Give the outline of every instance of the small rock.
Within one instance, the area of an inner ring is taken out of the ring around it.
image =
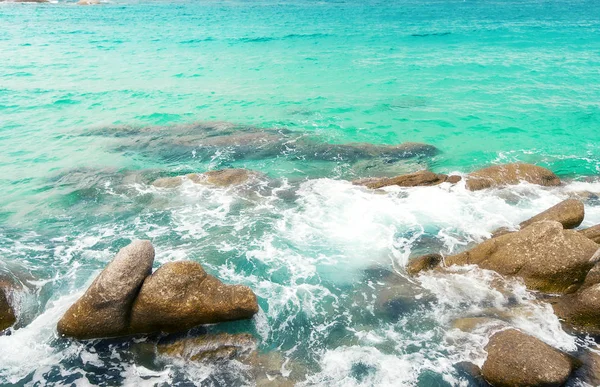
[[[257,342],[251,334],[235,334],[219,333],[221,334],[204,335],[197,337],[186,338],[170,343],[161,343],[157,345],[157,352],[162,355],[172,357],[180,358],[187,361],[206,362],[216,362],[230,360],[235,358],[246,357],[256,349]]]
[[[488,356],[482,368],[482,373],[485,379],[494,386],[561,386],[566,382],[575,366],[573,360],[567,355],[539,340],[514,329],[497,332],[490,339],[486,349]]]
[[[576,330],[594,335],[600,335],[600,284],[596,284],[580,290],[573,294],[569,294],[561,297],[552,305],[557,316]]]
[[[426,270],[430,270],[440,265],[443,259],[443,257],[439,254],[427,254],[413,259],[411,259],[406,268],[407,273],[413,276],[422,271]]]
[[[517,163],[492,166],[476,171],[468,175],[466,179],[466,187],[470,190],[474,191],[504,185],[516,185],[523,181],[544,186],[557,186],[561,183],[559,178],[552,172],[548,169],[530,164]]]
[[[88,339],[120,336],[128,333],[128,318],[131,306],[144,280],[151,272],[154,256],[154,249],[150,241],[136,240],[119,251],[115,257],[99,275],[81,298],[70,307],[58,323],[57,329],[60,335],[81,339]]]
[[[12,326],[16,321],[16,317],[13,309],[9,303],[6,290],[4,287],[0,287],[0,332]]]
[[[461,181],[462,179],[462,177],[458,175],[450,175],[446,180],[446,182],[453,184],[455,184]]]
[[[590,239],[595,242],[600,244],[600,225],[595,225],[595,226],[581,230],[580,233],[589,239]]]
[[[393,185],[402,187],[431,186],[440,184],[446,181],[448,177],[448,175],[438,174],[428,171],[420,171],[415,173],[397,176],[392,178],[384,178],[360,180],[354,181],[353,184],[365,186],[372,189],[376,189]]]
[[[567,199],[531,218],[521,223],[519,227],[524,228],[536,222],[547,220],[556,221],[562,224],[565,229],[573,229],[580,225],[583,221],[585,213],[583,204],[580,200],[572,199]]]
[[[207,274],[199,263],[188,261],[165,263],[145,280],[133,305],[131,315],[131,332],[136,333],[169,332],[183,331],[202,324],[209,324],[233,320],[248,319],[258,312],[258,306],[256,296],[248,287],[240,285],[226,285],[213,276]]]
[[[588,272],[600,258],[597,252],[599,246],[576,231],[572,230],[564,230],[560,223],[552,221],[545,221],[535,223],[517,232],[506,234],[490,239],[463,253],[445,257],[445,264],[450,265],[476,264],[484,269],[493,270],[503,275],[512,275],[522,277],[528,288],[550,293],[571,293],[578,289],[584,281]]]

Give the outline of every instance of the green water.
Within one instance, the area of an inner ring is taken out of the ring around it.
[[[53,326],[63,311],[119,249],[133,238],[151,239],[157,250],[157,263],[193,258],[226,282],[247,284],[258,294],[261,311],[255,320],[210,329],[254,333],[263,352],[277,351],[306,372],[293,381],[310,385],[468,385],[473,382],[451,366],[454,362],[481,359],[481,336],[455,338],[451,319],[493,306],[503,308],[516,299],[537,312],[536,318],[515,324],[566,350],[574,351],[581,344],[562,331],[551,311],[530,301],[532,296],[515,284],[507,300],[495,292],[486,273],[460,273],[444,288],[442,279],[430,278],[409,286],[411,297],[423,293],[435,301],[378,311],[378,296],[408,260],[419,252],[454,251],[481,239],[498,226],[513,225],[564,198],[569,190],[599,190],[600,154],[600,5],[594,1],[292,1],[119,1],[87,8],[63,1],[50,4],[0,3],[0,267],[28,284],[20,299],[21,319],[11,336],[0,337],[1,348],[11,348],[0,356],[0,382],[18,384],[84,383],[101,384],[252,384],[241,370],[149,365],[132,356],[128,343],[75,343],[56,338]],[[587,180],[551,190],[524,186],[507,193],[469,193],[461,187],[393,191],[380,195],[352,186],[343,179],[400,173],[425,168],[440,172],[466,173],[489,164],[515,161],[531,162],[548,167],[566,180]],[[236,157],[228,146],[205,153],[195,151],[205,137],[205,128],[233,125],[240,132],[285,131],[310,140],[304,150],[257,156],[250,151]],[[177,190],[159,190],[149,185],[153,178],[230,167],[247,167],[267,174],[257,196],[240,189],[223,190],[187,185]],[[396,144],[419,141],[439,148],[438,154],[399,160],[351,159],[351,151],[326,160],[315,156],[321,143]],[[586,226],[600,222],[600,209],[588,202]],[[483,290],[476,296],[461,288],[466,283]]]

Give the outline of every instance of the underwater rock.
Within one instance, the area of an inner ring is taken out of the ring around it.
[[[594,335],[600,335],[600,282],[591,286],[581,289],[575,293],[565,295],[560,298],[552,305],[556,315],[568,325],[578,331],[588,333]]]
[[[600,225],[596,225],[592,227],[590,227],[580,231],[581,234],[595,242],[600,244]]]
[[[209,334],[196,337],[189,337],[178,340],[171,343],[159,343],[157,346],[157,352],[164,356],[180,358],[187,361],[206,362],[219,362],[247,356],[256,349],[256,340],[252,335],[244,333],[240,334],[234,334],[220,333],[218,334]]]
[[[490,339],[485,349],[488,354],[487,358],[482,368],[482,373],[486,381],[495,386],[560,386],[566,382],[576,365],[570,357],[536,338],[532,337],[514,329],[509,329],[494,334]]]
[[[562,224],[565,229],[572,229],[577,227],[583,222],[585,213],[584,206],[581,201],[574,199],[567,199],[531,218],[521,223],[519,227],[524,228],[536,222],[543,221],[556,221]]]
[[[170,177],[157,179],[151,184],[157,187],[164,188],[171,188],[179,186],[186,180],[189,180],[196,184],[206,184],[221,187],[225,187],[245,184],[252,179],[260,177],[262,175],[257,172],[244,169],[231,168],[233,169],[226,169],[211,171],[199,174],[194,173],[183,176]]]
[[[473,363],[465,361],[454,364],[454,368],[458,371],[459,375],[466,377],[470,385],[481,387],[489,387],[490,385],[485,380],[482,374],[480,367]]]
[[[421,186],[429,186],[438,185],[447,181],[449,176],[442,174],[438,174],[428,171],[419,171],[419,172],[388,178],[371,178],[356,180],[352,184],[365,186],[372,189],[376,189],[388,186],[412,187]]]
[[[505,325],[504,321],[500,320],[496,318],[488,317],[465,317],[454,320],[452,323],[452,328],[458,329],[464,332],[470,332],[474,331],[478,327],[484,325],[488,325],[492,328],[496,328],[501,327]]]
[[[588,272],[600,258],[600,254],[596,254],[599,246],[576,231],[572,230],[564,230],[562,224],[552,221],[541,221],[533,224],[517,232],[506,234],[488,240],[463,253],[445,257],[445,264],[450,265],[475,264],[484,269],[493,270],[503,275],[512,275],[522,277],[528,288],[550,293],[568,293],[573,292],[581,286]]]
[[[7,288],[4,283],[0,283],[0,332],[12,326],[16,321],[16,317],[13,309],[9,302],[7,295]]]
[[[422,271],[426,270],[430,270],[440,265],[444,258],[439,254],[433,254],[428,254],[418,257],[411,259],[406,267],[406,270],[408,274],[413,276]]]
[[[187,261],[165,263],[151,275],[146,278],[132,307],[130,328],[132,333],[173,332],[183,331],[201,324],[207,324],[244,319],[248,319],[258,312],[257,298],[250,288],[242,285],[226,285],[216,278],[207,274],[199,263]]]
[[[530,164],[518,163],[498,165],[478,170],[468,175],[466,179],[466,187],[470,190],[474,191],[504,185],[516,185],[523,181],[544,186],[557,186],[561,183],[559,178],[551,171],[545,168]]]
[[[149,240],[135,240],[129,245],[121,249],[115,257],[98,276],[80,299],[70,307],[58,323],[57,327],[59,335],[81,339],[87,339],[119,336],[127,333],[129,324],[128,318],[130,314],[131,306],[144,280],[151,272],[154,256],[154,249]]]

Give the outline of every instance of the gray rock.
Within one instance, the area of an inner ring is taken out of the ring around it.
[[[60,335],[80,339],[86,339],[121,336],[128,333],[130,309],[135,298],[145,278],[150,274],[154,258],[154,249],[150,241],[136,240],[129,245],[120,250],[116,256],[95,280],[82,297],[75,304],[70,307],[58,323],[57,329]]]

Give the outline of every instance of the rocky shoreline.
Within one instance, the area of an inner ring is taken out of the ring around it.
[[[151,241],[136,240],[122,249],[98,276],[84,294],[64,314],[56,326],[59,337],[80,340],[161,336],[193,330],[200,326],[253,318],[259,310],[257,295],[247,286],[225,284],[205,271],[199,263],[191,261],[178,261],[166,263],[152,271],[155,253]],[[504,277],[517,277],[543,302],[549,303],[563,324],[565,331],[597,337],[600,331],[600,225],[577,230],[585,218],[584,193],[578,192],[562,202],[523,222],[515,229],[500,229],[492,232],[490,238],[463,252],[446,256],[436,251],[411,259],[404,270],[417,281],[429,270],[443,274],[452,266],[475,265],[482,269],[493,271]],[[566,353],[503,323],[490,330],[486,351],[488,355],[481,369],[475,365],[465,366],[473,377],[495,386],[533,386],[562,385],[575,373],[585,369],[586,380],[600,380],[600,356],[590,350],[576,354]],[[485,168],[464,176],[437,174],[426,170],[389,178],[373,178],[357,180],[352,183],[374,191],[387,187],[428,187],[444,184],[464,184],[467,189],[473,191],[518,184],[525,182],[547,187],[560,186],[561,180],[548,169],[528,164],[516,163]],[[260,374],[261,385],[285,385],[285,378],[272,369],[266,370],[264,354],[257,352],[257,340],[248,333],[190,336],[154,344],[151,349],[153,356],[166,356],[194,362],[218,362],[234,359],[250,363]],[[226,169],[197,174],[157,178],[150,184],[156,189],[175,189],[188,182],[219,188],[252,186],[265,177],[260,173],[243,169]],[[17,310],[11,303],[11,284],[0,281],[0,331],[6,330],[18,320]],[[483,314],[457,320],[455,326],[462,330],[470,330],[494,320]],[[280,384],[268,384],[273,377]]]

